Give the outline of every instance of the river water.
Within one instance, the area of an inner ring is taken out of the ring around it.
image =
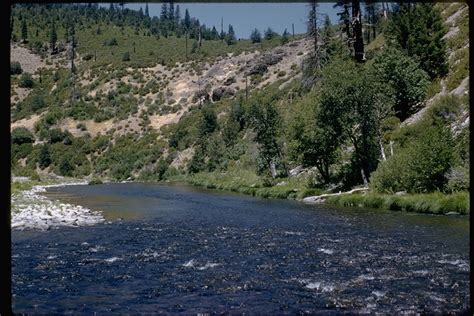
[[[300,314],[311,313],[330,314],[353,313],[467,313],[470,305],[469,286],[469,220],[464,217],[447,217],[356,209],[345,209],[305,205],[294,201],[261,199],[243,195],[206,190],[182,185],[125,183],[90,186],[51,187],[46,194],[50,198],[83,206],[102,213],[107,221],[93,226],[79,227],[62,227],[45,231],[30,229],[12,232],[12,257],[13,309],[15,313],[156,313]]]

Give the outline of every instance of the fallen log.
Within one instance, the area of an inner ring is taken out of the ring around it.
[[[306,197],[302,200],[304,203],[311,204],[317,204],[324,203],[327,197],[334,196],[336,196],[346,194],[351,194],[355,192],[363,191],[367,191],[370,189],[366,187],[362,187],[364,188],[357,188],[346,192],[342,192],[329,194],[324,194],[317,196],[312,196]]]

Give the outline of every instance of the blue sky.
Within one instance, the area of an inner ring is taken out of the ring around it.
[[[221,18],[223,18],[224,30],[227,31],[229,24],[233,25],[237,38],[248,38],[252,30],[256,28],[262,32],[269,27],[281,34],[285,28],[291,33],[293,22],[296,34],[306,32],[306,21],[308,13],[308,3],[175,3],[175,7],[179,4],[181,14],[183,18],[186,7],[189,11],[191,16],[199,19],[201,23],[209,27],[215,26],[220,32]],[[322,14],[328,14],[334,24],[337,20],[336,11],[333,7],[333,3],[319,3],[319,12]],[[149,3],[148,5],[150,14],[159,16],[161,9],[161,3]],[[127,3],[124,7],[137,10],[141,7],[145,10],[145,3]],[[100,5],[108,7],[110,5],[105,3]]]

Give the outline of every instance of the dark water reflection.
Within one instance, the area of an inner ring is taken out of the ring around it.
[[[293,201],[260,199],[247,196],[203,190],[191,187],[128,183],[91,186],[74,186],[49,189],[49,196],[102,211],[109,222],[90,227],[62,228],[43,232],[31,230],[13,232],[12,258],[14,311],[40,313],[144,312],[185,313],[211,312],[280,314],[321,313],[399,313],[404,311],[434,313],[465,312],[469,307],[469,223],[467,219],[364,210],[348,210],[304,205]]]

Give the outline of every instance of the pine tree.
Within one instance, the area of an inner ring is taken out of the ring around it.
[[[50,47],[53,52],[54,50],[55,52],[56,48],[57,35],[54,23],[54,21],[53,20],[52,27],[50,33]]]
[[[25,19],[23,19],[21,25],[21,36],[23,41],[26,42],[27,42],[28,37],[28,33],[27,26]]]
[[[148,3],[146,3],[145,10],[145,14],[148,18],[149,16],[149,12]]]
[[[232,25],[229,24],[228,32],[226,36],[226,41],[227,45],[230,45],[235,44],[236,40],[235,33]]]
[[[287,43],[288,43],[289,39],[289,33],[285,27],[284,33],[283,31],[281,39],[281,44],[283,45]]]
[[[168,18],[168,7],[166,2],[162,4],[160,18],[162,21],[166,21]]]
[[[175,14],[175,10],[173,1],[170,1],[169,5],[168,14],[168,18],[170,21],[174,21]]]
[[[216,28],[215,27],[214,25],[211,32],[211,39],[214,40],[218,40],[219,38],[219,34]]]
[[[189,30],[190,26],[191,26],[191,22],[190,15],[188,9],[185,10],[184,25],[187,30]]]
[[[250,38],[252,42],[253,43],[257,43],[261,42],[262,38],[261,40],[261,33],[255,28],[252,32],[250,36]]]
[[[266,31],[264,33],[264,39],[266,40],[270,40],[274,38],[277,35],[269,26]]]
[[[176,25],[178,25],[180,21],[181,18],[180,13],[180,6],[178,5],[177,4],[174,16],[174,18]]]
[[[422,68],[429,74],[432,79],[438,76],[444,76],[448,70],[446,51],[446,43],[443,36],[447,33],[439,10],[429,3],[411,5],[405,4],[401,6],[399,10],[390,21],[387,27],[387,33],[391,35],[395,40],[390,43],[402,49],[411,57],[417,58],[420,62]]]

